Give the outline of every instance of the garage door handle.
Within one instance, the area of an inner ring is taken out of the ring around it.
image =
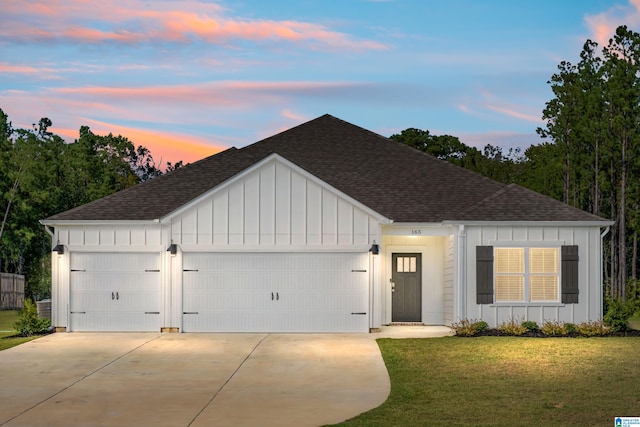
[[[274,299],[274,294],[275,293],[271,292],[271,296],[272,302]]]
[[[116,300],[119,300],[119,294],[120,293],[116,292]]]
[[[145,314],[160,314],[160,312],[145,312]]]
[[[84,311],[71,311],[71,314],[86,314],[86,312]]]
[[[279,294],[280,293],[276,292],[276,300],[279,300]]]
[[[191,314],[200,314],[197,312],[183,312],[184,315]]]
[[[354,272],[367,272],[367,270],[365,269],[354,269],[350,271]]]
[[[365,315],[368,313],[364,312],[352,312],[351,315]]]
[[[112,300],[116,299],[115,298],[115,294],[116,293],[112,292]]]

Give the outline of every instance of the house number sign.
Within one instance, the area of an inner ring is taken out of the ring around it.
[[[411,229],[411,235],[414,236],[418,236],[422,235],[422,230],[420,229]]]

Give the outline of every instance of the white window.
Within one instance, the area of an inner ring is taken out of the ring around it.
[[[417,265],[415,256],[411,256],[403,257],[397,256],[397,267],[396,271],[401,273],[403,272],[407,273],[412,272],[410,273],[416,272]]]
[[[559,248],[494,248],[495,302],[559,302],[560,253]]]

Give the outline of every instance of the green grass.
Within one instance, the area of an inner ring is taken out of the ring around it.
[[[615,416],[640,416],[640,338],[548,338],[488,337],[466,338],[448,337],[439,339],[382,339],[378,340],[391,380],[391,392],[387,401],[379,407],[341,424],[345,426],[445,426],[462,425],[485,426],[503,425],[514,426],[600,426],[613,425]]]
[[[18,319],[20,314],[20,310],[2,310],[0,313],[0,331],[14,331],[14,324]]]
[[[0,311],[0,331],[11,331],[9,332],[0,332],[0,351],[7,349],[32,340],[39,337],[36,336],[30,337],[15,337],[16,332],[14,328],[14,324],[18,319],[20,312],[15,310],[8,310],[6,311]]]

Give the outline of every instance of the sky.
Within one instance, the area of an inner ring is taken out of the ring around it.
[[[584,42],[589,38],[605,46],[619,24],[640,32],[640,0],[481,0],[239,0],[235,1],[173,0],[2,0],[0,19],[0,106],[15,128],[29,128],[43,116],[53,120],[51,131],[73,143],[81,126],[89,126],[95,134],[120,134],[148,148],[159,167],[182,160],[190,163],[232,146],[240,148],[327,113],[387,137],[408,128],[425,129],[436,135],[450,134],[471,146],[527,147],[542,142],[535,129],[542,126],[542,110],[553,95],[547,82],[562,60],[577,62]]]

